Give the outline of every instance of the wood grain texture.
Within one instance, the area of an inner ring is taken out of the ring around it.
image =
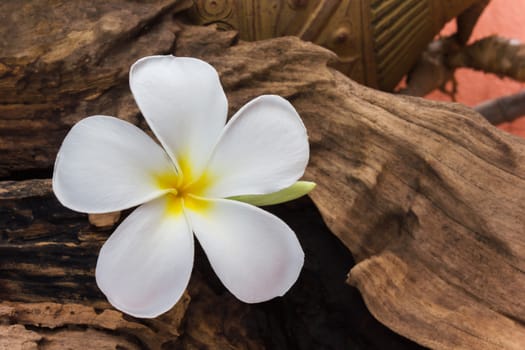
[[[305,121],[311,141],[311,159],[306,178],[319,184],[311,196],[329,228],[353,254],[357,264],[351,270],[347,280],[360,290],[371,312],[387,326],[427,347],[446,349],[520,349],[525,342],[525,274],[525,142],[493,128],[476,113],[466,107],[386,94],[360,86],[326,65],[334,57],[332,52],[294,38],[282,38],[252,43],[238,42],[235,34],[209,28],[180,26],[166,14],[156,18],[152,27],[143,27],[144,35],[125,41],[135,51],[121,52],[107,71],[90,72],[99,79],[83,79],[83,70],[71,70],[71,78],[81,91],[96,91],[100,94],[65,94],[61,87],[43,91],[48,102],[63,99],[70,107],[57,112],[49,105],[43,105],[28,118],[23,114],[27,106],[13,95],[2,105],[13,113],[1,119],[2,172],[14,180],[41,168],[48,175],[61,138],[78,118],[99,113],[116,115],[145,127],[127,89],[124,66],[136,53],[165,51],[159,41],[141,42],[142,36],[163,27],[174,41],[165,46],[176,55],[204,58],[217,68],[229,99],[230,114],[256,95],[270,93],[288,97]],[[173,313],[183,312],[182,325],[177,317],[148,321],[131,319],[116,312],[114,323],[122,318],[136,326],[150,328],[151,339],[107,330],[100,341],[129,341],[143,348],[238,348],[307,349],[315,343],[320,348],[350,348],[364,342],[383,349],[386,343],[406,348],[410,345],[380,328],[372,328],[393,342],[379,343],[355,321],[356,311],[352,289],[343,283],[345,272],[353,262],[341,252],[309,201],[277,207],[277,213],[293,226],[306,250],[307,264],[298,284],[285,298],[266,304],[248,306],[235,301],[212,275],[201,252],[188,292],[189,306],[175,306]],[[3,181],[0,185],[1,240],[0,269],[0,296],[8,310],[0,334],[13,334],[12,339],[27,337],[39,347],[55,338],[54,326],[38,325],[41,311],[29,312],[30,322],[14,317],[26,307],[39,310],[47,303],[73,306],[92,314],[111,311],[94,284],[93,270],[98,250],[112,229],[90,226],[86,215],[74,213],[61,207],[50,193],[49,179],[20,181]],[[90,339],[101,326],[93,326],[80,319],[70,322],[81,328],[68,327],[72,339]],[[83,50],[101,51],[89,44],[74,55],[81,58]],[[179,334],[167,332],[168,325],[180,330]],[[40,151],[38,161],[26,155]],[[55,324],[64,324],[59,312]],[[19,99],[27,99],[21,89]],[[6,143],[7,135],[15,141]]]
[[[13,349],[18,347],[22,349],[79,349],[83,348],[98,349],[139,349],[143,348],[157,349],[174,337],[180,335],[179,330],[182,318],[189,301],[187,294],[178,306],[157,320],[147,323],[141,323],[135,320],[129,320],[119,312],[112,310],[95,308],[79,304],[57,303],[45,302],[39,303],[1,302],[0,307],[0,319],[4,325],[0,326],[0,349]]]
[[[286,296],[266,303],[250,305],[239,301],[226,291],[211,269],[202,250],[197,248],[196,263],[187,292],[172,310],[153,320],[142,320],[124,315],[111,307],[96,286],[94,272],[98,251],[115,227],[97,227],[89,223],[87,215],[75,213],[61,206],[52,194],[50,179],[0,182],[0,349],[15,349],[27,346],[31,349],[79,349],[78,344],[85,343],[87,349],[269,349],[285,350],[290,348],[309,349],[314,344],[323,349],[360,348],[381,349],[388,345],[392,349],[419,349],[416,345],[398,336],[381,325],[368,313],[357,290],[344,283],[347,270],[353,263],[350,253],[328,230],[312,202],[306,198],[300,201],[271,208],[273,212],[287,222],[298,235],[306,254],[305,265],[298,282]]]
[[[358,264],[349,273],[349,281],[360,289],[372,313],[381,321],[396,331],[432,348],[520,349],[525,343],[525,302],[519,296],[525,294],[525,141],[494,128],[475,112],[458,104],[446,104],[414,98],[393,96],[360,86],[339,73],[326,68],[329,52],[293,39],[280,39],[271,41],[235,46],[216,57],[196,51],[218,68],[235,107],[257,95],[271,92],[287,96],[299,111],[309,131],[312,155],[306,178],[318,182],[318,188],[311,195],[329,226],[353,253]]]
[[[190,0],[110,1],[96,0],[87,2],[78,0],[74,1],[27,2],[22,7],[19,1],[11,0],[1,2],[0,49],[0,152],[0,177],[23,176],[28,170],[50,169],[54,160],[54,154],[69,127],[92,112],[89,106],[95,100],[99,107],[97,114],[113,115],[118,111],[121,118],[136,122],[136,110],[126,114],[125,107],[134,103],[127,87],[128,67],[139,58],[148,55],[169,53],[174,44],[175,31],[171,16],[192,4]]]

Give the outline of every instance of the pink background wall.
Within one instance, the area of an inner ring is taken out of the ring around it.
[[[485,10],[478,22],[471,38],[471,42],[489,35],[497,34],[504,37],[518,39],[525,43],[525,0],[491,0],[491,2]],[[460,68],[456,73],[456,77],[458,82],[458,92],[456,96],[457,101],[470,106],[475,106],[481,102],[501,96],[515,93],[521,90],[525,89],[525,84],[516,82],[509,79],[501,79],[493,75]],[[510,124],[508,123],[499,126],[503,129],[515,134],[525,137],[525,117],[522,117]],[[433,92],[425,97],[432,99],[450,101],[450,97],[440,92]],[[442,34],[449,34],[455,31],[455,23],[451,22],[443,30]]]

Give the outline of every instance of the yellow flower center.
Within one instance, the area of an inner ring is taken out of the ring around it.
[[[164,173],[158,174],[154,176],[158,189],[170,191],[166,195],[167,204],[166,207],[166,213],[169,215],[181,215],[184,207],[185,208],[195,211],[204,211],[210,207],[210,202],[200,198],[206,189],[210,185],[211,177],[207,172],[202,173],[195,179],[188,162],[181,160],[179,163],[181,173],[179,174],[174,171],[169,171]]]

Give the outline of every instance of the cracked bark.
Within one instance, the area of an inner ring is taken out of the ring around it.
[[[95,0],[93,7],[100,9],[88,18],[76,18],[77,36],[105,23],[100,18],[113,18],[112,35],[95,29],[93,40],[51,56],[59,58],[49,63],[42,56],[69,45],[55,45],[68,31],[30,41],[19,40],[13,48],[1,50],[0,62],[8,68],[0,81],[2,117],[0,121],[0,170],[4,179],[0,184],[0,347],[17,349],[26,344],[42,349],[77,347],[81,343],[103,348],[273,348],[406,348],[416,346],[382,328],[361,308],[356,290],[342,283],[349,268],[348,281],[359,289],[372,315],[395,331],[431,348],[519,349],[525,341],[525,303],[519,296],[525,294],[525,240],[525,142],[493,128],[475,112],[463,106],[387,94],[360,86],[326,65],[334,57],[329,51],[290,37],[252,43],[238,42],[234,33],[217,31],[213,28],[181,27],[171,17],[183,4],[177,1],[121,2],[130,9],[123,16]],[[170,53],[204,58],[217,68],[228,95],[231,113],[255,96],[266,93],[280,94],[290,100],[303,118],[311,139],[311,160],[306,177],[319,183],[311,196],[321,215],[307,199],[272,209],[295,229],[306,252],[306,265],[298,283],[285,298],[258,305],[246,305],[235,300],[216,280],[200,250],[187,294],[172,311],[155,320],[137,320],[112,310],[96,287],[92,274],[98,250],[114,227],[98,228],[90,224],[87,215],[74,213],[60,206],[51,194],[48,178],[59,143],[69,128],[81,118],[93,114],[115,115],[145,127],[131,98],[126,79],[129,64],[143,54]],[[56,87],[43,84],[48,77],[56,77]],[[36,175],[44,179],[12,181]],[[34,51],[16,56],[28,46]],[[347,248],[352,252],[357,265],[352,264]]]

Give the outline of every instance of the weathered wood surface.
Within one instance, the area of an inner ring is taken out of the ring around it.
[[[339,73],[325,67],[330,53],[289,38],[235,46],[216,55],[203,49],[181,52],[206,58],[219,69],[235,107],[257,94],[272,92],[287,96],[300,112],[310,133],[312,156],[307,176],[319,184],[312,196],[328,225],[353,253],[358,264],[350,271],[349,281],[360,289],[372,313],[381,321],[396,331],[429,347],[440,348],[490,349],[495,348],[520,349],[525,343],[525,302],[520,296],[525,295],[525,142],[494,128],[475,112],[458,104],[446,104],[414,98],[393,96],[360,86]]]
[[[23,175],[29,170],[51,169],[57,149],[67,128],[90,113],[96,113],[91,107],[97,103],[100,113],[113,115],[119,112],[121,118],[136,121],[135,110],[127,112],[126,108],[134,103],[127,87],[127,78],[130,65],[140,57],[170,51],[174,44],[173,14],[191,5],[191,0],[111,1],[98,0],[82,1],[34,1],[22,3],[16,0],[7,0],[0,3],[0,142],[0,177]]]
[[[121,2],[138,16],[133,23],[113,21],[114,40],[96,31],[94,40],[47,64],[40,51],[29,54],[39,65],[37,71],[16,65],[17,52],[25,47],[22,39],[9,51],[0,51],[7,73],[1,78],[0,169],[5,180],[49,176],[59,143],[72,124],[90,114],[112,114],[144,126],[127,87],[127,68],[138,56],[168,52],[205,58],[219,70],[233,112],[256,95],[271,93],[287,96],[303,117],[310,135],[312,155],[307,177],[320,185],[311,195],[329,228],[350,249],[357,263],[351,270],[347,281],[358,287],[374,317],[397,332],[432,348],[521,349],[525,343],[525,238],[525,142],[491,127],[479,115],[463,106],[389,95],[362,87],[326,65],[333,55],[328,51],[290,37],[254,43],[238,43],[234,33],[218,32],[212,28],[180,27],[171,19],[180,1],[156,1],[139,11],[140,2]],[[111,310],[94,284],[93,270],[98,250],[112,229],[91,227],[86,216],[62,209],[49,192],[49,180],[3,181],[0,186],[0,290],[1,308],[0,347],[14,348],[18,338],[36,348],[60,348],[65,340],[70,346],[94,338],[104,347],[173,348],[312,348],[333,348],[397,344],[401,349],[410,346],[379,327],[371,332],[355,319],[355,296],[339,274],[352,266],[350,260],[331,237],[308,201],[277,208],[279,214],[295,229],[306,251],[307,263],[298,285],[284,299],[250,307],[236,301],[215,280],[201,253],[185,300],[158,320],[136,320]],[[112,10],[104,9],[92,17],[77,19],[78,35],[90,30],[82,21],[97,22]],[[40,38],[42,47],[54,48],[58,38]],[[56,77],[56,88],[41,85],[46,77]],[[362,311],[356,312],[366,325],[373,324]],[[373,332],[380,332],[388,342],[382,343]]]
[[[211,270],[202,251],[197,249],[196,265],[186,294],[172,310],[154,320],[139,320],[112,309],[95,285],[94,271],[98,250],[114,228],[100,228],[90,225],[85,214],[75,213],[61,206],[52,194],[50,179],[33,180],[0,182],[0,333],[0,349],[149,349],[311,349],[313,344],[319,349],[363,348],[368,349],[412,349],[419,348],[380,325],[367,311],[358,292],[344,283],[347,270],[353,263],[350,253],[328,230],[311,201],[307,199],[274,208],[275,213],[284,219],[298,234],[306,254],[305,267],[297,284],[284,298],[261,304],[250,305],[242,303],[228,293]]]

